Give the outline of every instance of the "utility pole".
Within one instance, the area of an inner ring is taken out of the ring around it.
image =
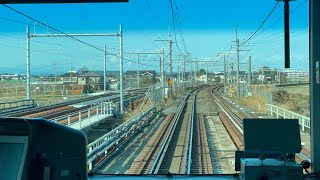
[[[192,64],[193,64],[191,59],[190,64],[190,78],[191,86],[193,86],[193,68]]]
[[[279,67],[278,72],[278,83],[280,86],[281,82],[281,72]]]
[[[181,81],[180,76],[180,66],[178,66],[178,80],[180,84],[180,79]]]
[[[251,86],[251,56],[249,56],[248,69],[248,84],[250,88]]]
[[[234,87],[234,79],[233,74],[234,70],[233,63],[231,63],[231,81],[233,89]]]
[[[240,52],[239,47],[239,41],[238,34],[238,30],[236,27],[236,46],[237,50],[236,48],[237,54],[237,94],[239,98],[240,96],[240,86],[239,79],[240,81],[239,76],[239,70],[240,66],[239,68],[240,65],[239,60],[240,62],[239,57],[239,50]]]
[[[104,79],[103,77],[104,85],[104,93],[106,93],[106,65],[107,67],[106,62],[106,57],[107,53],[106,49],[106,45],[105,43],[104,52]]]
[[[177,86],[178,84],[178,91],[180,91],[180,83],[181,83],[180,79],[181,81],[180,76],[180,66],[176,67],[178,68],[177,78],[178,82]]]
[[[169,40],[169,50],[170,64],[170,78],[172,81],[173,76],[172,75],[173,66],[172,68],[172,40]]]
[[[124,113],[123,100],[123,37],[122,26],[120,23],[120,112],[123,113]]]
[[[206,62],[206,84],[208,84],[208,64]]]
[[[139,62],[140,64],[139,60],[140,62],[139,55],[138,53],[137,56],[137,87],[140,88],[140,80],[139,73],[140,75],[139,70]]]
[[[186,62],[186,58],[184,55],[183,59],[184,57],[183,62],[183,76],[184,90],[186,90],[186,65],[185,60]]]
[[[233,70],[231,66],[233,65],[230,63],[228,63],[227,66],[229,70],[228,77],[228,84],[230,89],[230,83],[232,86],[232,74]]]
[[[262,86],[264,83],[264,67],[262,67]]]
[[[225,54],[223,54],[224,56],[223,55],[224,63],[224,93],[226,93],[226,59]]]
[[[194,59],[195,61],[195,67],[196,67],[194,75],[195,82],[195,86],[197,86],[198,85],[197,78],[198,67],[198,63],[196,62],[196,58]]]
[[[157,41],[165,41],[169,42],[169,59],[170,63],[169,61],[170,65],[170,79],[171,81],[173,77],[172,74],[172,42],[173,44],[172,40],[154,40]],[[164,54],[163,57],[163,61],[162,59],[163,63],[163,69],[164,67]],[[174,93],[172,91],[172,85],[171,88],[170,94]],[[163,79],[165,79],[164,76]],[[163,51],[164,53],[164,48]],[[163,72],[165,72],[164,70]]]
[[[164,75],[164,48],[161,49],[162,53],[162,56],[160,60],[161,75],[162,90],[163,95],[163,99],[165,99],[165,90]]]
[[[31,99],[30,94],[30,37],[29,26],[27,26],[26,29],[27,46],[27,100],[30,100]]]
[[[55,63],[51,66],[53,66],[53,70],[55,75],[55,84],[57,84],[57,75],[56,68],[56,64]]]
[[[169,59],[170,63],[169,61],[170,65],[170,79],[172,79],[172,68],[173,70],[172,65],[172,47],[173,41],[171,40],[161,39],[159,40],[154,40],[157,41],[165,41],[169,42]]]
[[[247,87],[249,93],[250,91],[251,93],[251,76],[252,78],[251,71],[251,56],[249,56],[248,69],[248,89]]]
[[[70,57],[70,73],[69,71],[70,84],[72,84],[72,59]]]

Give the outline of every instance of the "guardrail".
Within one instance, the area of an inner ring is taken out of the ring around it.
[[[63,121],[67,120],[67,125],[73,128],[77,129],[81,129],[89,126],[107,117],[112,116],[113,103],[111,102],[102,102],[97,106],[95,106],[89,109],[65,115],[66,116],[59,117],[55,119],[52,119],[52,121],[58,123],[59,121]]]
[[[125,137],[129,131],[128,129],[135,124],[141,120],[145,117],[147,113],[148,113],[156,107],[152,106],[137,114],[108,133],[91,143],[87,146],[87,150],[88,154],[87,153],[88,160],[87,164],[88,166],[88,170],[92,170],[92,162],[96,160],[100,155],[105,154],[107,153],[108,149],[118,142],[121,138]]]
[[[287,118],[298,119],[301,129],[302,132],[306,132],[310,133],[310,118],[299,114],[285,109],[271,104],[266,104],[266,108],[268,113],[270,113],[271,116],[276,116],[277,119],[282,118],[286,119]]]
[[[30,99],[32,100],[22,100],[12,101],[4,102],[0,102],[0,112],[4,112],[12,110],[16,110],[24,108],[28,108],[35,107],[35,105],[34,100]]]

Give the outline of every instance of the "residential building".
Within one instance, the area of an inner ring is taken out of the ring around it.
[[[287,75],[287,82],[297,82],[295,83],[302,82],[309,82],[309,72],[307,71],[305,71],[291,70],[290,69],[288,70],[281,71]]]
[[[141,70],[140,72],[139,70],[139,75],[140,87],[148,86],[156,83],[156,71],[152,70]],[[126,71],[125,74],[125,81],[127,82],[127,86],[133,88],[137,88],[138,86],[137,81],[138,83],[137,76],[137,71]]]

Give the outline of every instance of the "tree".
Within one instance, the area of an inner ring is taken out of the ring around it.
[[[287,80],[287,74],[282,72],[280,74],[280,78],[281,82],[285,82],[286,84]]]
[[[221,82],[221,77],[219,76],[215,76],[214,78],[216,82]]]
[[[85,67],[81,67],[83,68],[80,68],[76,71],[79,72],[81,74],[89,72],[89,69]]]
[[[289,93],[285,90],[279,90],[272,92],[273,97],[272,95],[273,101],[274,101],[280,104],[283,104],[287,102],[289,98]]]
[[[204,69],[200,69],[199,72],[200,75],[206,74],[206,71]]]

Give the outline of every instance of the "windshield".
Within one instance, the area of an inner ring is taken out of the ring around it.
[[[87,153],[87,170],[92,174],[231,174],[239,172],[238,151],[246,151],[242,119],[297,119],[300,136],[285,136],[298,144],[298,152],[286,152],[276,148],[270,150],[278,157],[285,153],[287,159],[294,159],[298,163],[311,157],[310,135],[309,68],[309,17],[308,0],[291,1],[289,11],[285,9],[285,2],[265,0],[229,1],[130,0],[129,2],[52,4],[0,4],[0,52],[1,56],[0,77],[0,116],[11,117],[36,118],[40,117],[85,132],[88,142]],[[256,149],[254,144],[255,153],[265,153],[270,156],[269,150]],[[290,17],[290,26],[285,26],[287,21],[285,11]],[[269,148],[274,141],[268,141]],[[271,140],[271,135],[263,138]]]

